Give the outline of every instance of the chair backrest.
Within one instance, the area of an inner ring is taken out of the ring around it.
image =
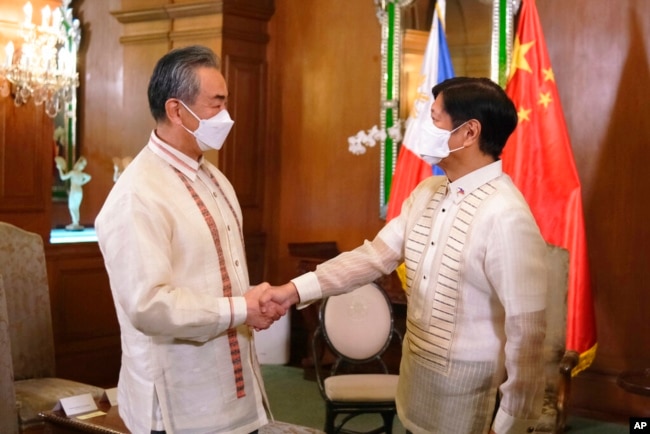
[[[0,272],[3,276],[9,321],[8,325],[10,337],[14,376],[15,380],[34,378],[53,377],[55,373],[54,347],[48,282],[43,242],[40,236],[4,222],[0,222]]]
[[[14,385],[13,368],[11,353],[11,347],[8,328],[8,318],[5,294],[2,275],[0,273],[0,347],[2,350],[0,352],[0,432],[10,434],[14,434],[18,433],[18,417]]]
[[[562,396],[567,394],[566,390],[568,386],[562,384],[564,379],[561,373],[561,366],[566,350],[567,296],[568,290],[569,252],[565,249],[548,243],[547,248],[547,274],[548,278],[546,318],[547,325],[544,350],[545,374],[546,378],[544,400],[541,416],[536,427],[536,432],[547,432],[558,433],[563,432],[564,421],[566,417],[565,403],[560,403]]]
[[[360,287],[348,293],[330,297],[323,301],[319,315],[321,331],[325,340],[333,352],[346,363],[365,363],[371,360],[379,360],[383,352],[388,348],[395,332],[393,324],[392,306],[386,294],[378,285],[372,283]]]
[[[565,352],[566,344],[567,300],[569,264],[569,251],[563,248],[548,243],[547,248],[548,285],[547,294],[547,308],[546,312],[547,326],[544,348],[544,355],[547,366],[547,392],[556,392],[559,373],[558,366]]]

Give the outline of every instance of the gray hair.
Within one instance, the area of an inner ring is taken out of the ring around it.
[[[211,67],[219,70],[220,62],[218,57],[209,47],[194,45],[172,50],[163,56],[157,63],[153,71],[148,88],[148,97],[150,110],[153,117],[157,122],[164,121],[166,117],[165,104],[168,99],[177,98],[189,104],[194,102],[199,92],[200,82],[195,72],[198,67]]]

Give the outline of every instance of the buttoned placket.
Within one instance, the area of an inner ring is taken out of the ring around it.
[[[431,266],[429,266],[434,264],[434,259],[438,250],[442,248],[440,244],[440,235],[445,222],[447,221],[449,213],[449,209],[453,204],[453,199],[449,189],[449,185],[447,185],[447,189],[444,197],[439,204],[433,219],[433,223],[428,240],[428,245],[422,258],[423,264],[431,264],[423,266],[423,271],[421,275],[420,287],[426,288],[431,284],[431,280],[434,274],[438,271]]]
[[[213,201],[216,206],[216,211],[226,223],[226,228],[228,243],[222,247],[227,247],[229,256],[232,260],[232,263],[238,271],[231,279],[235,278],[238,280],[241,273],[240,266],[241,268],[243,258],[239,257],[238,253],[229,248],[237,244],[241,236],[238,225],[233,223],[237,218],[233,211],[232,218],[229,219],[224,213],[230,213],[230,205],[218,186],[216,179],[210,176],[207,168],[201,165],[197,173],[197,177],[209,192],[212,197]],[[243,288],[241,282],[237,285],[233,284],[233,288]],[[244,294],[240,293],[231,295],[235,296],[241,296]]]
[[[233,307],[233,297],[241,294],[242,285],[240,279],[241,273],[235,272],[233,277],[229,273],[226,254],[223,249],[225,244],[230,255],[235,254],[230,247],[235,245],[232,241],[232,230],[227,229],[228,243],[223,243],[220,236],[219,229],[213,214],[209,209],[207,204],[190,180],[178,171],[189,192],[195,200],[210,230],[217,253],[218,261],[223,282],[223,294],[230,302],[230,314],[231,322],[228,328],[227,333],[234,373],[237,399],[242,398],[246,396],[242,364],[241,349],[238,341],[237,330],[232,328],[234,316]],[[197,172],[197,177],[208,190],[213,199],[217,201],[215,209],[223,221],[230,221],[224,218],[223,209],[228,208],[232,213],[232,217],[240,228],[236,215],[232,205],[225,196],[220,195],[221,189],[214,177],[204,169]],[[233,294],[232,289],[235,286],[241,289],[239,294]],[[236,278],[239,284],[234,286],[232,278]],[[206,197],[206,191],[202,195]]]

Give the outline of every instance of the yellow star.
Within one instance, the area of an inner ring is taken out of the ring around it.
[[[535,42],[534,40],[525,44],[521,44],[518,34],[515,39],[512,58],[512,65],[509,76],[508,81],[513,76],[517,69],[521,69],[528,72],[533,72],[529,65],[525,57],[528,51],[531,49]]]
[[[554,74],[551,67],[547,68],[549,69],[542,69],[544,76],[544,81],[553,81],[554,83]]]
[[[528,121],[530,121],[529,114],[531,113],[532,109],[530,109],[520,108],[518,112],[518,118],[519,122],[521,122],[525,120]]]
[[[538,104],[543,105],[545,109],[549,106],[548,105],[552,102],[551,92],[547,92],[545,93],[540,93],[540,98],[538,102]]]

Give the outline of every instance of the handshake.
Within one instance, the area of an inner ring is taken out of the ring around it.
[[[271,286],[269,283],[265,282],[251,288],[244,296],[247,304],[247,317],[245,323],[258,331],[269,328],[272,324],[286,314],[291,305],[298,303],[300,300],[297,290],[294,284],[290,282],[281,286]]]

